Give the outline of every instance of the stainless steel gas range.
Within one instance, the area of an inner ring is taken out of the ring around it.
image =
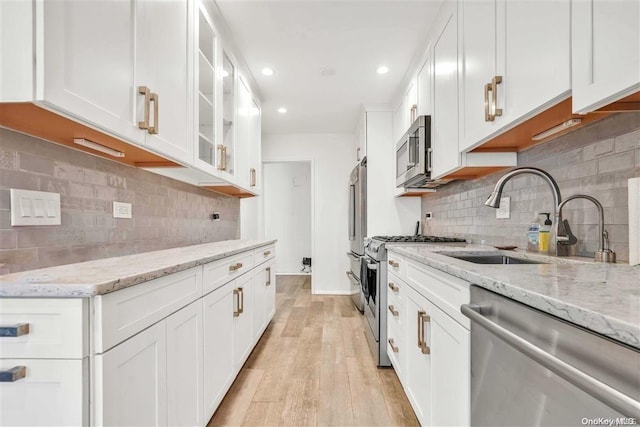
[[[389,243],[425,244],[434,243],[464,243],[465,239],[431,236],[415,235],[417,236],[377,236],[365,239],[365,244],[361,279],[365,302],[364,307],[364,314],[368,328],[365,328],[365,334],[377,365],[382,367],[391,365],[386,349],[387,335],[387,294],[386,290],[387,280],[387,250],[384,244]]]

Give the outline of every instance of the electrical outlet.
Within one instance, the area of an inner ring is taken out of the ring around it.
[[[219,212],[213,212],[210,216],[210,220],[213,221],[219,221],[221,216]]]
[[[433,216],[432,212],[426,212],[425,215],[425,220],[430,220],[434,217]]]
[[[132,219],[132,204],[128,203],[113,201],[113,218],[117,218]]]
[[[502,197],[500,200],[500,206],[496,211],[496,218],[499,219],[509,219],[510,217],[510,198],[511,197],[507,196],[506,197]]]

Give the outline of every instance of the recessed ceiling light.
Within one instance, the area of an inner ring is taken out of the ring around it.
[[[283,107],[279,107],[277,111],[282,114],[286,113],[287,111],[287,109]]]
[[[264,76],[273,76],[274,74],[274,70],[268,67],[266,67],[262,69],[261,72]]]
[[[378,67],[376,71],[377,71],[378,74],[384,74],[388,73],[389,70],[388,67],[384,66],[379,66],[381,67]]]

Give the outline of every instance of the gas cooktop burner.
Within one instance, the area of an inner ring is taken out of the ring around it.
[[[447,243],[462,242],[466,242],[466,239],[448,237],[430,236],[416,235],[418,236],[375,236],[372,238],[384,242],[400,242],[423,243]]]

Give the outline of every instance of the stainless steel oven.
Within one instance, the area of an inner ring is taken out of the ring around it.
[[[403,136],[396,146],[396,187],[421,187],[430,186],[432,165],[431,132],[430,126],[431,122],[430,116],[419,116],[413,123],[409,129]]]
[[[366,254],[363,260],[362,278],[361,276],[365,303],[364,306],[364,314],[368,328],[365,328],[365,332],[369,346],[376,362],[377,366],[390,366],[391,363],[386,350],[387,332],[386,313],[384,309],[387,304],[387,297],[386,288],[382,287],[387,281],[387,272],[385,262],[378,260]]]

